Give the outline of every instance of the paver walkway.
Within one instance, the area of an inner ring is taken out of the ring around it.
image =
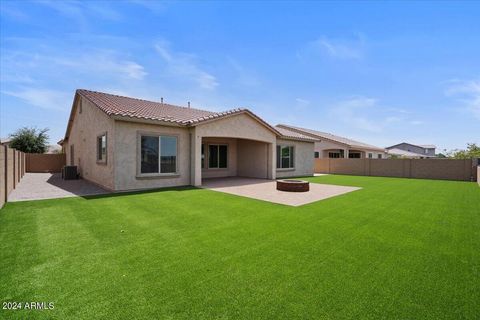
[[[208,189],[246,197],[292,206],[299,206],[336,196],[361,189],[357,187],[339,186],[322,184],[310,183],[310,191],[306,192],[288,192],[276,190],[276,181],[260,179],[232,177],[230,178],[220,178],[204,179],[202,182],[202,187]]]
[[[73,180],[63,180],[60,173],[26,173],[16,189],[11,192],[8,198],[8,202],[57,198],[103,194],[108,193],[109,192],[83,179]]]

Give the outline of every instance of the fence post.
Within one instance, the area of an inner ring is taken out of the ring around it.
[[[5,193],[4,197],[6,203],[7,202],[8,194],[8,146],[6,145],[4,146],[5,162],[4,172],[5,182]]]
[[[16,187],[15,171],[16,163],[15,154],[16,156],[15,152],[15,149],[11,149],[13,150],[13,168],[12,173],[13,189],[17,188]]]
[[[20,153],[19,151],[15,151],[17,152],[17,159],[18,157],[17,162],[18,166],[17,171],[17,181],[19,184],[21,177],[20,177],[21,161]]]

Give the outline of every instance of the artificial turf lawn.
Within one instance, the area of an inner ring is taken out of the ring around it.
[[[308,179],[313,182],[355,186],[361,186],[362,190],[299,207],[290,207],[206,190],[189,188],[84,199],[78,198],[9,203],[0,211],[0,301],[53,301],[56,308],[48,311],[0,311],[0,318],[145,319],[161,318],[208,319],[228,318],[257,319],[381,318],[394,319],[473,319],[480,316],[480,188],[476,183],[349,176],[322,176]]]

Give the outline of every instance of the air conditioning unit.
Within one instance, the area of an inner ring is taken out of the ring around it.
[[[77,179],[78,177],[77,170],[77,166],[64,166],[62,170],[62,178],[65,180],[70,180]]]

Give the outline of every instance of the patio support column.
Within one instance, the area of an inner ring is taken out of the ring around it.
[[[267,178],[272,180],[276,179],[276,144],[274,143],[271,143],[267,144],[267,166],[268,164],[267,173]]]
[[[197,135],[196,128],[192,128],[190,132],[191,156],[191,185],[196,186],[201,186],[202,182],[201,183],[202,178],[201,171],[201,150],[202,136]]]
[[[348,149],[344,149],[344,158],[349,158],[349,150]]]

